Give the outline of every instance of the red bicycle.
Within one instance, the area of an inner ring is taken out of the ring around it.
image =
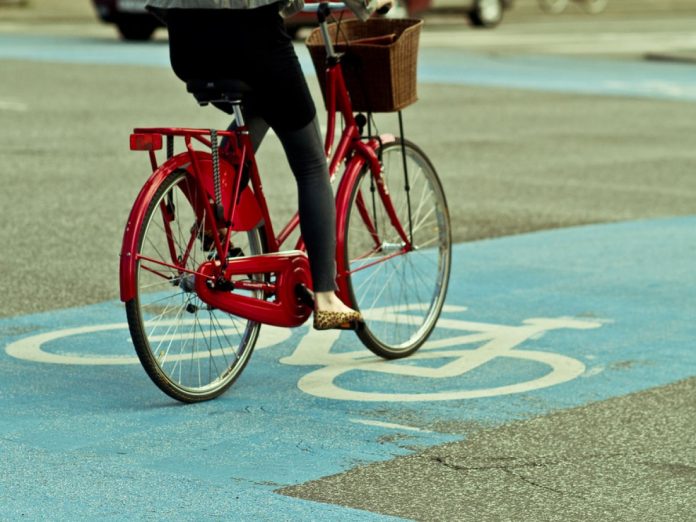
[[[282,248],[300,222],[297,213],[276,236],[242,111],[243,87],[238,81],[189,82],[187,87],[201,103],[230,104],[238,126],[232,131],[179,128],[136,128],[130,138],[131,150],[148,150],[153,173],[141,190],[130,213],[124,235],[120,264],[120,288],[134,345],[144,369],[161,390],[184,403],[213,399],[229,388],[247,364],[263,324],[290,327],[302,325],[312,313],[312,281],[301,237],[290,251]],[[450,221],[444,191],[432,163],[415,144],[389,134],[372,135],[370,119],[354,113],[343,72],[341,58],[331,39],[327,16],[336,4],[321,3],[317,11],[326,57],[324,96],[328,113],[326,148],[332,178],[342,171],[336,194],[338,295],[351,307],[362,312],[365,323],[356,333],[365,346],[383,358],[402,358],[416,351],[428,338],[436,324],[446,297],[451,263]],[[342,115],[342,133],[334,149],[336,114]],[[166,158],[160,165],[156,153],[166,142]],[[174,140],[183,141],[184,150],[174,155]]]

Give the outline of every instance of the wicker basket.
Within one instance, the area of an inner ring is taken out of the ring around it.
[[[365,22],[353,20],[340,23],[340,29],[336,23],[329,24],[329,32],[336,51],[343,54],[342,62],[344,75],[354,110],[364,112],[391,112],[400,110],[417,101],[416,76],[418,45],[422,20],[400,19],[370,19]],[[313,61],[323,93],[325,93],[326,52],[318,27],[307,38],[306,43]]]

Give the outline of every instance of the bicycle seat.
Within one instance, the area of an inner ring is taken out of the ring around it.
[[[239,80],[229,79],[207,80],[200,80],[199,79],[186,81],[187,92],[192,93],[201,106],[210,103],[228,103],[242,100],[244,94],[251,92],[251,87],[247,84]]]

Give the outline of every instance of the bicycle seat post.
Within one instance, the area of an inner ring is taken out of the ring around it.
[[[232,100],[232,105],[235,123],[237,128],[241,128],[245,126],[245,122],[241,108],[241,100]]]

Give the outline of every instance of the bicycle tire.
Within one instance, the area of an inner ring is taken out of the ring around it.
[[[179,169],[167,176],[148,201],[142,202],[147,211],[137,239],[136,297],[126,303],[127,318],[135,350],[146,373],[163,392],[177,400],[188,403],[210,400],[224,393],[240,375],[248,362],[259,334],[260,324],[213,309],[201,301],[195,293],[193,275],[180,269],[196,270],[201,263],[212,256],[204,240],[205,213],[196,208],[195,201],[202,201],[197,193],[197,185],[186,170]],[[266,252],[263,229],[256,228],[233,236],[234,252],[254,255]]]
[[[426,341],[436,324],[445,301],[451,268],[451,233],[449,213],[444,190],[434,167],[423,151],[411,142],[398,140],[380,147],[377,151],[383,167],[382,176],[400,221],[407,234],[412,230],[413,250],[403,253],[403,242],[388,218],[385,207],[374,187],[374,177],[368,165],[362,170],[351,189],[348,210],[343,232],[344,244],[343,259],[349,273],[347,284],[352,306],[363,313],[365,325],[356,332],[364,345],[377,355],[390,360],[405,357],[413,353]],[[410,189],[407,197],[403,156],[405,150]],[[409,228],[409,197],[411,219]]]

